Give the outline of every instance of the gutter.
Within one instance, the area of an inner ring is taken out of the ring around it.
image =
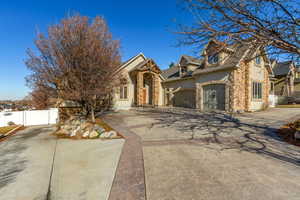
[[[237,66],[228,66],[224,67],[222,66],[220,67],[216,67],[208,68],[198,71],[199,72],[195,71],[192,75],[192,76],[196,76],[197,75],[210,73],[218,71],[228,70],[230,69],[237,68]]]

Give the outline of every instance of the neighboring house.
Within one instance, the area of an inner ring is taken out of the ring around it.
[[[274,91],[275,95],[284,96],[292,96],[296,95],[300,96],[300,72],[298,67],[291,61],[282,62],[278,62],[272,59],[271,64],[274,76]]]
[[[202,111],[209,110],[223,110],[232,112],[243,111],[251,111],[260,110],[268,107],[269,103],[270,82],[269,77],[273,74],[267,56],[256,56],[261,54],[261,50],[257,48],[250,48],[244,45],[236,44],[224,48],[222,44],[216,41],[210,41],[206,46],[202,54],[203,59],[199,59],[185,55],[181,56],[178,63],[168,69],[161,71],[152,59],[148,59],[141,53],[122,64],[117,72],[124,74],[128,81],[116,90],[114,109],[128,109],[134,106],[173,106],[195,108]]]

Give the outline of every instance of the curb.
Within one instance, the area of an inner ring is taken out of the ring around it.
[[[10,131],[4,134],[4,135],[1,139],[0,137],[0,142],[4,141],[9,138],[9,137],[13,135],[20,129],[24,127],[23,125],[20,125]]]

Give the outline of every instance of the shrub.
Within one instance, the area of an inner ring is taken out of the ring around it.
[[[16,125],[14,122],[10,121],[7,123],[9,127],[10,126]]]

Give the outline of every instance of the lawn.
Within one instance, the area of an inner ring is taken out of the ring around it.
[[[285,105],[278,105],[275,107],[280,108],[300,108],[300,104],[289,104]]]
[[[18,126],[14,125],[12,126],[0,127],[0,135],[7,133],[17,127]]]

